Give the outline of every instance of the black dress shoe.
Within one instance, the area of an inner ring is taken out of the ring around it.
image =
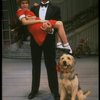
[[[55,97],[55,99],[53,100],[60,100],[60,97]]]
[[[28,95],[28,99],[32,99],[36,97],[37,93],[31,93]]]
[[[69,49],[61,48],[57,48],[58,52],[60,52],[64,53],[69,54],[70,49],[69,51]]]

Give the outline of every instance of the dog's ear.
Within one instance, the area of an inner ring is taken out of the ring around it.
[[[76,61],[74,57],[73,58],[73,64],[76,65]]]
[[[76,64],[76,62],[75,58],[73,54],[69,54],[73,57],[74,65]]]
[[[60,52],[58,57],[60,60],[60,58],[63,54],[64,53]]]

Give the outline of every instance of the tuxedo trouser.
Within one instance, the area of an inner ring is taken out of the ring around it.
[[[31,92],[34,93],[39,91],[40,82],[41,68],[41,63],[42,51],[44,55],[44,60],[47,72],[48,81],[51,92],[55,97],[59,96],[58,90],[59,92],[58,85],[58,80],[56,68],[56,59],[55,44],[55,37],[52,35],[48,35],[43,45],[41,46],[40,46],[36,43],[34,39],[31,38],[31,47],[32,63],[32,88]]]

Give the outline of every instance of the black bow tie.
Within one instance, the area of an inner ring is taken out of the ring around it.
[[[44,4],[40,3],[40,6],[44,7],[42,6],[47,7],[48,3]]]

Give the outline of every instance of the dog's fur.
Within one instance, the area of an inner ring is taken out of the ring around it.
[[[60,77],[59,84],[60,82],[59,86],[60,84],[60,100],[86,100],[86,98],[90,93],[90,91],[84,92],[81,90],[79,83],[78,75],[76,74],[75,73],[75,67],[74,69],[75,65],[75,60],[73,56],[69,54],[63,54],[59,59],[58,63],[59,67]]]

